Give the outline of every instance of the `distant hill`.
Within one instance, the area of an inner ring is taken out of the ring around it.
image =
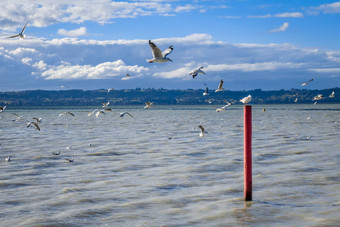
[[[256,104],[281,104],[296,103],[295,100],[299,103],[313,103],[313,97],[321,93],[325,98],[317,102],[320,103],[340,103],[340,88],[317,90],[298,89],[265,91],[258,89],[246,91],[232,91],[228,90],[221,92],[210,91],[210,95],[202,96],[204,90],[198,89],[177,90],[155,89],[145,89],[138,88],[134,89],[127,89],[108,91],[103,89],[97,90],[36,90],[5,92],[0,92],[0,105],[2,106],[9,102],[11,106],[92,106],[101,105],[101,102],[106,102],[110,101],[111,105],[139,105],[144,104],[147,100],[156,104],[183,105],[196,105],[212,103],[215,104],[222,104],[226,101],[239,103],[240,99],[250,94],[253,98],[251,103]],[[328,98],[332,91],[336,92],[334,98]]]

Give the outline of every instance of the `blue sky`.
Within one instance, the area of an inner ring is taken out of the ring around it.
[[[216,88],[220,80],[224,80],[224,88],[228,90],[240,90],[259,89],[268,90],[302,88],[300,83],[314,78],[313,82],[308,85],[307,89],[319,89],[340,87],[340,2],[332,1],[311,1],[307,0],[291,1],[256,1],[240,0],[218,1],[165,1],[159,0],[149,1],[65,0],[56,1],[48,0],[2,0],[0,4],[0,91],[40,89],[59,90],[61,85],[71,89],[90,89],[163,88],[170,89],[205,88],[204,82],[212,89]],[[174,61],[165,63],[149,63],[145,60],[153,57],[147,40],[151,40],[163,51],[172,44],[175,50],[168,56]],[[25,32],[26,36],[24,40],[18,38],[10,39],[5,37],[19,33],[27,20],[29,22]],[[206,75],[201,74],[194,79],[188,73],[202,65]],[[131,78],[124,77],[128,72]]]

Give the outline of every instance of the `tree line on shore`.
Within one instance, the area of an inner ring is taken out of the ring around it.
[[[237,104],[241,98],[251,94],[253,104],[268,104],[311,103],[315,102],[314,97],[320,94],[325,98],[318,100],[318,103],[340,103],[340,88],[336,88],[319,90],[297,89],[285,90],[277,90],[267,91],[259,89],[244,91],[236,91],[226,90],[222,92],[217,92],[211,91],[209,95],[203,96],[204,90],[199,89],[174,90],[149,88],[147,89],[135,88],[137,89],[105,90],[107,89],[91,90],[79,90],[75,89],[69,90],[40,90],[12,91],[0,92],[0,105],[4,105],[8,104],[12,106],[95,106],[103,102],[109,102],[113,105],[139,105],[149,101],[159,105],[199,105],[212,103],[215,104],[222,104],[226,101]],[[334,91],[335,94],[333,98],[328,96]]]

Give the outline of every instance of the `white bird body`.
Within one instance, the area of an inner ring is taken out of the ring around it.
[[[7,161],[5,162],[10,162],[11,161],[11,157],[13,156],[8,156],[5,160]]]
[[[309,81],[305,82],[302,83],[301,86],[305,86],[310,82],[314,80],[315,79],[310,79]]]
[[[149,59],[145,61],[148,61],[150,63],[156,62],[157,63],[164,63],[172,60],[166,57],[173,51],[173,47],[172,45],[162,53],[160,49],[150,40],[149,41],[149,45],[150,45],[153,56],[153,59]]]
[[[104,103],[106,102],[102,102],[102,107],[104,107],[104,108],[109,106],[110,102],[108,101],[109,102]]]
[[[329,96],[330,98],[334,98],[335,96],[335,92],[333,90],[332,92]]]
[[[197,126],[200,128],[201,132],[199,134],[200,137],[204,137],[204,134],[209,132],[205,131],[205,130],[202,125]]]
[[[203,96],[209,95],[208,91],[209,91],[208,87],[206,87],[205,92],[204,91]]]
[[[200,69],[204,68],[202,67],[200,67],[196,69],[189,73],[190,76],[191,74],[194,79],[199,73],[204,74],[206,73]]]
[[[221,80],[218,86],[218,89],[214,91],[217,92],[224,91],[223,86],[223,80]]]
[[[28,23],[28,20],[25,25],[22,29],[20,33],[12,36],[6,37],[9,38],[13,38],[20,37],[20,39],[24,39],[25,37],[24,32]]]
[[[144,108],[147,109],[151,108],[153,106],[153,102],[145,102],[145,104]]]
[[[240,102],[241,102],[245,104],[249,103],[252,99],[251,95],[248,95],[248,96],[241,99]]]
[[[108,94],[110,91],[114,91],[114,88],[109,88],[107,92]]]
[[[321,94],[319,94],[313,98],[313,101],[315,101],[323,99],[325,97]]]

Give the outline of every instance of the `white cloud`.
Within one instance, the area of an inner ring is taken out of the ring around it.
[[[191,4],[180,6],[178,4],[159,1],[145,1],[137,2],[100,0],[96,1],[88,0],[77,1],[67,0],[39,0],[28,2],[25,0],[18,0],[14,2],[11,0],[2,0],[0,3],[1,12],[2,12],[0,19],[0,29],[13,31],[22,27],[24,22],[29,18],[29,26],[42,27],[58,23],[75,23],[79,24],[88,21],[93,21],[101,24],[112,23],[112,19],[123,18],[133,18],[145,16],[158,15],[163,16],[174,15],[174,13],[188,12],[197,8]],[[19,10],[21,14],[17,14]]]
[[[272,30],[269,32],[283,32],[287,30],[289,25],[289,24],[290,23],[286,22],[284,23],[278,28]]]
[[[61,35],[68,36],[83,36],[87,35],[87,31],[86,27],[80,27],[80,28],[72,30],[66,31],[68,30],[63,29],[59,29],[57,33]]]
[[[331,14],[340,13],[340,2],[333,2],[335,3],[328,4],[324,4],[317,7],[311,7],[312,11],[313,10],[321,11],[326,14]]]
[[[68,63],[64,63],[56,66],[49,66],[51,67],[40,74],[47,79],[67,79],[65,80],[72,79],[103,79],[113,77],[121,76],[129,72],[133,72],[140,73],[149,69],[142,67],[144,66],[132,65],[130,66],[125,64],[122,60],[118,60],[114,62],[104,62],[99,64],[95,66],[87,65],[72,65]]]
[[[24,48],[20,47],[16,49],[8,52],[13,55],[21,55],[27,53],[35,53],[39,52],[35,49],[31,48]]]
[[[27,57],[25,58],[24,58],[20,61],[23,61],[21,62],[27,65],[30,65],[30,63],[32,60],[32,58]]]
[[[313,68],[308,70],[319,73],[340,73],[340,68]]]
[[[283,12],[285,13],[273,14],[275,15],[270,14],[254,16],[246,16],[249,18],[274,18],[272,17],[281,18],[301,18],[303,17],[303,13],[299,12]]]

